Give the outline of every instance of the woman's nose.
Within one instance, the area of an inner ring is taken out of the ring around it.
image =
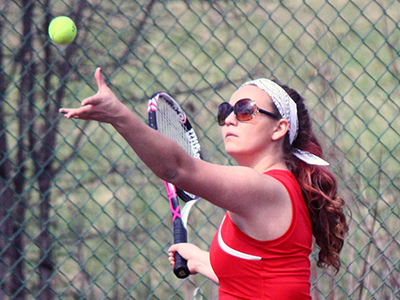
[[[238,121],[235,115],[233,110],[226,118],[225,121],[225,125],[236,125]]]

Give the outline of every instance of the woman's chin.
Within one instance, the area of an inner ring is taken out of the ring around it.
[[[235,147],[231,147],[227,146],[225,148],[225,152],[231,157],[235,159],[241,155],[245,154],[244,153]]]

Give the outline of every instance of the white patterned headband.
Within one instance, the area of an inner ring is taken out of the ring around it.
[[[253,80],[245,83],[241,86],[253,85],[259,88],[267,93],[270,97],[277,108],[281,116],[289,121],[289,132],[288,130],[290,146],[296,138],[298,133],[299,124],[298,121],[297,106],[293,99],[288,95],[284,89],[274,82],[268,79],[261,78],[259,79]],[[301,160],[309,164],[314,165],[329,165],[329,163],[317,156],[313,154],[303,150],[298,149],[294,149],[294,155]]]

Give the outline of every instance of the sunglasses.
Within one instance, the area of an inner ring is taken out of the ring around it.
[[[276,119],[281,119],[281,116],[278,115],[259,108],[257,106],[254,100],[247,98],[240,100],[236,102],[234,106],[233,106],[227,102],[220,104],[218,108],[217,121],[218,119],[218,125],[223,126],[227,117],[233,112],[234,112],[236,119],[240,121],[248,121],[254,118],[254,117],[258,112],[267,115]]]

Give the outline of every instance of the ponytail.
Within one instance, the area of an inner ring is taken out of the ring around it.
[[[312,227],[312,231],[317,245],[319,249],[317,267],[332,267],[337,274],[341,266],[340,253],[343,247],[348,228],[344,211],[345,204],[343,199],[337,195],[337,184],[334,174],[326,167],[322,166],[310,165],[296,158],[292,153],[293,149],[296,148],[307,151],[316,155],[322,158],[322,149],[320,144],[312,131],[312,124],[307,110],[304,104],[304,99],[294,90],[282,84],[281,86],[297,104],[299,127],[298,135],[291,146],[287,137],[285,143],[285,152],[287,155],[287,163],[290,169],[297,179],[302,190],[302,193],[309,211]]]

